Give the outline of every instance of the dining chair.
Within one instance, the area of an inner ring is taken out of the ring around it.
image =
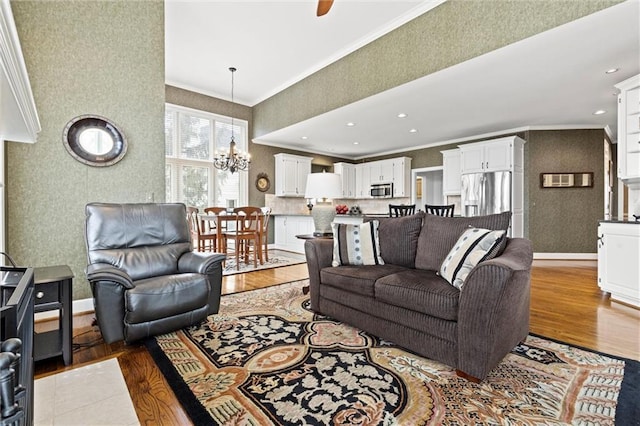
[[[264,260],[268,262],[269,261],[268,254],[268,237],[269,221],[270,215],[272,210],[271,207],[262,207],[261,209],[263,214],[262,221],[262,227],[261,238],[262,240],[261,245],[262,253],[264,256]]]
[[[217,216],[221,214],[226,214],[226,208],[222,207],[207,207],[203,210],[206,215],[213,215]],[[209,232],[216,232],[217,228],[217,224],[215,220],[205,220],[204,222],[206,225]],[[223,222],[221,229],[223,232],[227,229]]]
[[[446,205],[433,205],[425,204],[425,209],[426,213],[434,215],[443,216],[453,217],[455,205],[454,204]]]
[[[253,254],[253,259],[254,267],[257,267],[258,259],[261,259],[262,226],[261,222],[262,212],[261,208],[248,206],[235,208],[233,212],[236,216],[234,230],[228,230],[223,233],[225,254],[229,249],[228,240],[234,241],[234,250],[236,262],[236,269],[239,270],[240,266],[239,262],[241,254],[247,264],[251,254]]]
[[[411,205],[397,205],[389,204],[389,217],[399,217],[404,216],[411,215],[415,213],[415,204]]]
[[[186,207],[186,218],[188,223],[192,241],[194,245],[194,249],[200,252],[217,252],[217,236],[216,232],[207,230],[199,216],[199,209],[195,207]]]

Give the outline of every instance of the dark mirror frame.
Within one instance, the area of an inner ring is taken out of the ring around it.
[[[567,172],[565,173],[540,173],[540,188],[588,188],[593,187],[594,172]]]
[[[96,115],[82,115],[75,118],[68,122],[63,133],[63,144],[71,156],[80,162],[92,166],[101,167],[110,166],[118,162],[123,158],[127,151],[127,142],[125,137],[116,124],[110,120],[104,117]],[[113,141],[112,149],[106,153],[100,155],[88,151],[83,148],[80,142],[80,136],[86,129],[99,129],[104,131],[109,134]]]

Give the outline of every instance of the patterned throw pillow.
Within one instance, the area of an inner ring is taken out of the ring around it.
[[[495,231],[479,228],[470,228],[462,234],[447,255],[440,268],[439,274],[455,287],[461,290],[467,277],[470,272],[478,263],[493,258],[499,253],[498,249],[505,238],[506,232],[503,230]]]
[[[332,224],[333,236],[333,257],[332,266],[349,265],[368,265],[385,264],[380,255],[380,251],[378,233],[379,221],[374,220],[360,224]]]

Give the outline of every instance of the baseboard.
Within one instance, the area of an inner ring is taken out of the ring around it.
[[[533,256],[534,259],[545,260],[597,260],[597,253],[534,253]]]
[[[94,306],[92,297],[91,298],[75,300],[72,303],[72,311],[74,315],[77,314],[90,312],[94,312]],[[58,310],[52,310],[44,312],[35,313],[34,317],[35,321],[46,320],[56,318],[60,315]]]

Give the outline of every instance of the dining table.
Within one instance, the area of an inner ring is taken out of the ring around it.
[[[226,213],[214,214],[200,213],[198,216],[202,222],[210,221],[215,223],[216,237],[216,242],[219,249],[224,246],[224,226],[231,222],[235,225],[238,215],[232,211],[227,211]],[[264,214],[260,214],[258,217],[259,222],[258,224],[260,244],[257,244],[256,251],[261,264],[263,263],[262,248],[262,239],[266,237],[262,235],[264,227],[263,224]],[[200,229],[206,229],[204,226]]]

